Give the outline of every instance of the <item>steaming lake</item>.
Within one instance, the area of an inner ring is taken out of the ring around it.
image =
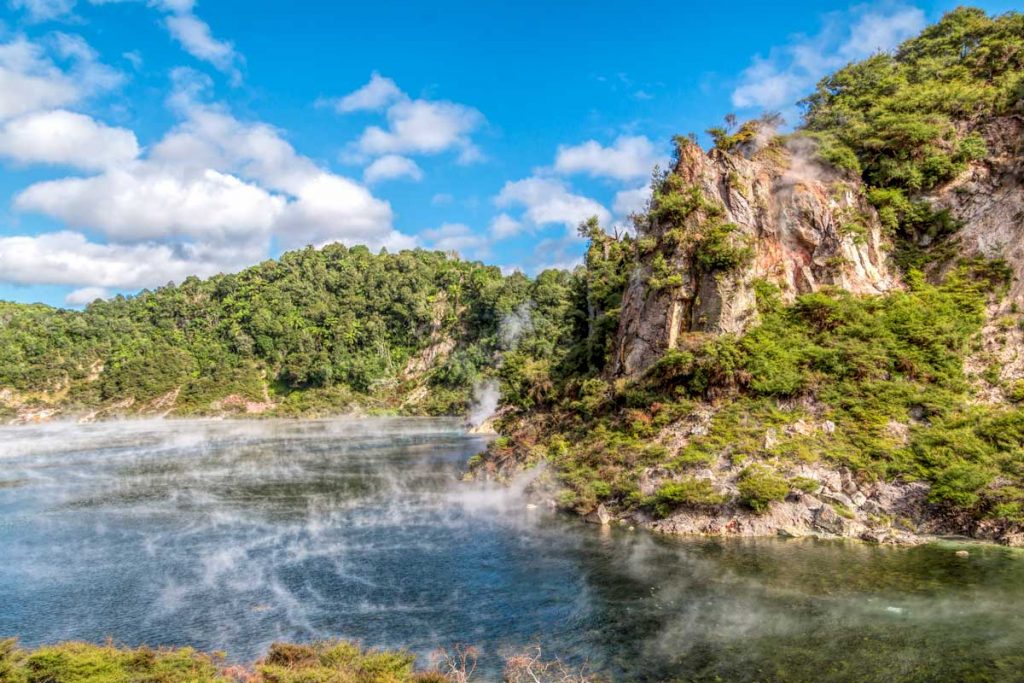
[[[0,428],[0,635],[19,635],[25,645],[111,636],[122,644],[185,645],[224,650],[233,661],[254,659],[275,639],[355,638],[374,646],[406,646],[425,655],[437,646],[468,642],[483,649],[484,680],[493,680],[502,652],[541,642],[546,655],[590,664],[617,680],[638,680],[939,681],[1024,679],[1024,555],[1003,548],[971,546],[969,558],[956,557],[952,545],[901,549],[815,541],[668,539],[618,528],[601,529],[540,508],[530,509],[515,495],[459,482],[466,459],[485,445],[480,438],[464,435],[453,421],[374,418],[357,421],[254,422],[156,421]]]

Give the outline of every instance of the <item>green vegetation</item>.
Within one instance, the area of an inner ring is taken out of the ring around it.
[[[873,297],[826,289],[797,297],[791,306],[769,281],[754,282],[760,323],[741,336],[688,333],[639,380],[612,380],[595,354],[590,364],[565,364],[547,378],[546,400],[532,404],[533,411],[507,416],[502,428],[514,437],[504,455],[524,449],[553,463],[565,488],[561,503],[584,512],[605,501],[620,509],[645,508],[661,517],[676,507],[738,503],[760,512],[793,489],[816,491],[818,483],[786,474],[817,461],[849,468],[861,479],[923,480],[930,484],[930,501],[969,518],[1024,522],[1024,415],[1017,406],[973,406],[963,364],[985,320],[985,306],[1003,297],[1013,272],[1003,262],[956,262],[953,236],[960,225],[921,198],[987,153],[981,134],[986,121],[1024,109],[1024,14],[989,17],[979,10],[960,8],[891,54],[879,54],[825,78],[806,102],[806,122],[793,136],[815,139],[819,157],[865,182],[864,191],[893,239],[907,289]],[[599,281],[618,297],[634,266],[625,258],[600,258],[632,251],[649,265],[647,287],[658,290],[680,286],[686,277],[744,269],[754,253],[723,218],[723,209],[676,173],[655,174],[649,213],[635,218],[638,238],[616,245],[591,225],[589,258],[602,264]],[[737,126],[734,116],[709,132],[720,152],[750,156],[778,148],[777,117],[771,115]],[[695,469],[736,467],[737,499],[726,502]],[[587,332],[590,310],[577,302],[573,316],[582,323],[570,340],[576,345]],[[867,217],[853,215],[840,228],[847,234],[864,234]],[[639,483],[655,471],[660,483],[654,495],[641,495]],[[677,157],[696,153],[693,138],[676,137]],[[947,266],[928,280],[921,270],[940,259]],[[1016,310],[999,324],[1006,331],[1019,324]],[[998,384],[998,365],[992,360],[984,377]],[[1002,389],[1015,403],[1024,392],[1010,385]],[[688,263],[696,272],[681,273],[678,264]]]
[[[790,485],[784,478],[774,472],[761,467],[749,467],[742,472],[738,481],[739,497],[742,502],[758,514],[765,512],[772,501],[783,500],[790,490]]]
[[[666,483],[659,488],[655,495],[654,508],[658,516],[666,516],[675,508],[681,505],[696,506],[718,505],[726,502],[727,498],[715,491],[710,481],[691,477],[685,477],[679,480]]]
[[[529,301],[539,302],[533,318],[539,332],[544,332],[548,302],[573,276],[552,270],[532,282],[520,274],[504,277],[497,268],[459,260],[438,252],[414,251],[374,255],[365,248],[331,245],[319,250],[307,248],[232,275],[219,275],[204,281],[195,278],[132,297],[93,302],[82,312],[0,303],[0,387],[10,387],[35,400],[90,408],[128,400],[138,406],[176,391],[175,413],[206,412],[213,403],[234,395],[233,405],[272,400],[280,413],[338,412],[353,404],[381,409],[433,413],[459,412],[467,405],[473,384],[489,371],[502,347],[501,321]],[[402,405],[413,386],[428,385],[427,399],[414,405]],[[425,361],[434,354],[439,361],[432,365]]]
[[[276,643],[271,646],[266,657],[251,667],[228,666],[221,655],[200,653],[188,648],[177,649],[119,648],[109,643],[103,646],[79,642],[70,642],[26,651],[16,647],[15,640],[0,641],[0,679],[6,683],[228,683],[239,681],[250,683],[397,683],[416,682],[429,683],[454,680],[437,670],[417,672],[412,668],[416,657],[406,652],[366,650],[346,641],[332,641],[303,645]]]
[[[822,80],[814,93],[804,101],[807,108],[803,134],[818,140],[820,156],[836,167],[863,178],[884,225],[905,244],[897,257],[903,265],[920,267],[932,259],[949,256],[948,250],[935,246],[923,247],[955,232],[957,227],[946,213],[933,211],[919,196],[961,173],[970,161],[986,156],[986,144],[974,125],[990,117],[1024,109],[1024,15],[1015,12],[992,18],[977,8],[957,8],[892,54],[882,53],[842,69]]]
[[[273,643],[264,658],[249,666],[227,664],[222,653],[206,654],[187,648],[176,649],[122,648],[112,644],[98,645],[81,642],[69,642],[27,650],[18,647],[14,639],[0,640],[0,681],[8,683],[464,683],[474,678],[479,653],[475,648],[458,646],[451,651],[439,650],[431,657],[432,667],[418,670],[414,668],[416,656],[406,651],[364,649],[355,643],[344,641],[325,641],[308,644]],[[543,660],[537,648],[506,656],[502,679],[511,683],[541,682],[586,683],[598,680],[584,670],[573,670],[557,660]]]
[[[705,481],[688,473],[725,457],[745,470],[738,478],[739,502],[762,513],[770,501],[783,499],[791,489],[815,490],[814,480],[787,480],[782,473],[798,464],[823,460],[848,467],[866,477],[921,479],[933,483],[932,502],[951,505],[981,517],[1019,518],[1024,504],[1024,415],[1016,409],[968,408],[968,386],[962,364],[973,337],[981,330],[986,297],[1004,290],[1006,271],[999,263],[965,263],[940,285],[930,284],[918,273],[907,274],[907,289],[884,296],[857,296],[841,290],[825,290],[798,297],[792,307],[779,304],[778,292],[764,282],[758,288],[762,323],[742,336],[700,336],[663,356],[642,378],[630,383],[610,383],[598,377],[564,376],[552,386],[542,410],[551,414],[549,431],[522,415],[508,417],[504,426],[516,438],[501,443],[506,452],[527,444],[556,465],[567,490],[561,503],[585,511],[605,500],[622,507],[646,507],[662,517],[678,506],[706,506],[728,502]],[[701,403],[718,405],[707,427],[674,452],[649,440]],[[667,467],[677,475],[650,497],[640,496],[637,483],[649,467]],[[892,431],[893,424],[911,425],[906,438]],[[798,406],[809,400],[818,407],[814,417]],[[815,420],[833,425],[828,433],[813,425]],[[765,441],[768,432],[776,433],[772,443]],[[806,428],[784,430],[797,423]]]
[[[199,653],[189,648],[175,650],[119,649],[109,645],[100,646],[77,642],[41,647],[33,651],[18,649],[14,640],[0,641],[0,679],[6,683],[132,683],[145,681],[155,683],[210,683],[232,680],[220,674],[221,661],[216,657]]]

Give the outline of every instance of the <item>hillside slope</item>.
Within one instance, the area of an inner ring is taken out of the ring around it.
[[[501,321],[534,295],[538,285],[519,274],[504,278],[498,268],[459,260],[443,253],[419,251],[373,255],[365,247],[332,246],[293,252],[238,273],[201,280],[194,278],[133,297],[94,302],[81,312],[0,302],[0,414],[23,421],[63,415],[99,417],[121,414],[322,414],[364,409],[430,414],[464,412],[477,385],[501,349]],[[546,282],[555,289],[569,274],[551,273]]]
[[[675,166],[655,179],[650,210],[636,218],[637,236],[614,241],[593,232],[587,263],[588,314],[589,364],[561,363],[533,403],[519,400],[531,383],[518,376],[506,384],[510,405],[499,426],[503,433],[477,465],[478,476],[502,476],[541,461],[548,463],[550,501],[605,523],[615,518],[676,533],[853,536],[883,542],[913,542],[923,534],[955,533],[1024,544],[1024,443],[1022,314],[1021,116],[1024,111],[1024,14],[993,17],[962,7],[896,50],[847,67],[823,80],[808,100],[804,124],[789,136],[776,135],[773,116],[710,130],[716,148],[706,153],[686,138],[678,138]]]

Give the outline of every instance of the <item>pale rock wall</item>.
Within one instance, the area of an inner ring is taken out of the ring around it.
[[[748,158],[716,150],[706,153],[694,143],[682,149],[674,173],[682,178],[684,186],[698,186],[706,198],[724,208],[720,221],[734,224],[755,250],[751,265],[732,272],[703,273],[696,266],[691,251],[667,249],[660,241],[667,226],[651,225],[647,236],[659,239],[659,250],[673,272],[683,277],[682,286],[657,290],[649,286],[653,253],[642,260],[631,277],[624,297],[612,375],[631,377],[640,374],[668,349],[678,346],[689,332],[741,333],[758,319],[753,283],[762,278],[779,286],[786,301],[829,285],[856,293],[879,294],[902,286],[897,273],[888,265],[887,248],[874,209],[865,201],[860,183],[838,178],[807,159],[800,151],[774,146]],[[707,217],[692,216],[688,228],[699,230],[698,223]]]

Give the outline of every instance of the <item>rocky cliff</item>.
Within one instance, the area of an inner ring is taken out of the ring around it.
[[[674,192],[700,194],[700,205],[678,222],[656,205],[673,200],[667,192],[656,198],[649,222],[641,225],[641,238],[650,244],[630,278],[623,302],[612,375],[634,377],[692,333],[741,333],[758,320],[756,290],[759,283],[777,284],[784,300],[831,285],[854,293],[879,294],[900,287],[899,275],[889,266],[888,251],[875,210],[867,203],[861,183],[842,178],[811,160],[807,150],[795,145],[771,144],[748,156],[714,149],[707,153],[695,144],[682,142],[671,178]],[[701,249],[709,233],[716,230],[742,258],[728,268],[717,267]],[[655,281],[659,267],[675,277],[663,285]]]
[[[987,155],[971,163],[967,169],[952,181],[941,186],[925,198],[937,208],[949,210],[960,226],[953,240],[952,257],[941,264],[946,271],[957,258],[974,257],[1005,260],[1015,275],[1005,302],[1007,306],[1024,303],[1024,115],[1009,115],[963,125],[965,131],[976,132],[985,140]],[[922,246],[927,246],[930,238],[924,237]]]

